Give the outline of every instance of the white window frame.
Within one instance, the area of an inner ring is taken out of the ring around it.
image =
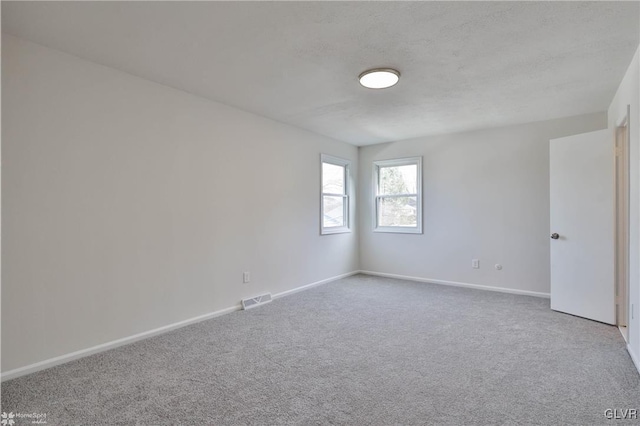
[[[409,157],[405,158],[377,161],[373,161],[373,216],[374,232],[395,233],[403,233],[422,234],[422,157]],[[380,200],[384,198],[398,197],[415,196],[417,210],[416,215],[417,223],[415,227],[403,226],[379,226],[378,224]],[[379,174],[380,168],[387,167],[405,166],[404,165],[417,165],[417,176],[416,189],[417,193],[407,194],[383,195],[379,195]]]
[[[350,233],[350,195],[351,177],[350,173],[351,167],[351,161],[345,159],[324,154],[321,154],[320,171],[320,231],[321,235],[326,235],[344,233]],[[342,196],[344,201],[343,205],[344,209],[343,215],[344,219],[344,226],[336,227],[324,227],[324,195],[331,196]],[[323,181],[323,164],[326,163],[344,167],[345,172],[344,183],[344,194],[328,193],[324,193]]]

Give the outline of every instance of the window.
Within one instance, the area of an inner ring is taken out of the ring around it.
[[[350,161],[322,154],[321,159],[321,234],[329,234],[350,232],[349,225],[349,199]]]
[[[375,227],[374,231],[379,232],[408,233],[422,233],[422,206],[421,185],[422,179],[421,175],[422,157],[414,157],[394,160],[378,161],[374,162],[374,179],[375,203],[374,207]]]

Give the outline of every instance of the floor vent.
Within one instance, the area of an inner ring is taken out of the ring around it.
[[[242,304],[243,309],[245,310],[259,306],[272,301],[272,297],[270,293],[267,293],[262,295],[251,298],[243,299]]]

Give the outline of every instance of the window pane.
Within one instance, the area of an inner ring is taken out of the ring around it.
[[[323,196],[323,225],[325,228],[332,227],[340,227],[345,226],[344,215],[344,197],[340,196]]]
[[[379,172],[379,195],[405,194],[413,194],[417,193],[417,165],[413,164],[414,165],[409,165],[389,167],[380,167]]]
[[[322,163],[323,171],[323,175],[322,173],[323,181],[322,185],[323,189],[323,193],[345,194],[345,186],[344,182],[345,178],[345,167],[327,163]]]
[[[413,196],[414,197],[403,197],[379,198],[378,213],[378,226],[398,226],[417,227],[417,197]]]

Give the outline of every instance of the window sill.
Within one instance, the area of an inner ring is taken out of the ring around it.
[[[378,227],[373,230],[373,232],[380,233],[390,233],[411,234],[422,234],[422,228],[406,227]]]
[[[320,234],[323,235],[329,235],[333,234],[352,233],[351,229],[345,227],[341,227],[339,228],[322,228]]]

